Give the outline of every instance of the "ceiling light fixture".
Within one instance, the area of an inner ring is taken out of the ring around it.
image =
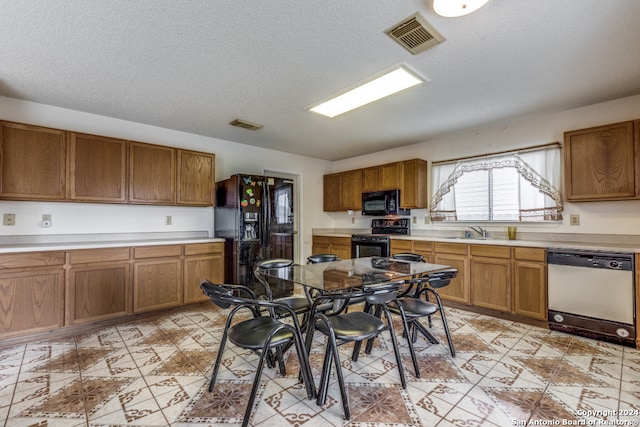
[[[425,81],[402,66],[397,68],[329,100],[308,108],[308,110],[325,116],[331,118],[373,102],[424,82]]]
[[[459,17],[474,12],[486,4],[489,0],[433,0],[433,9],[438,14],[445,17]]]

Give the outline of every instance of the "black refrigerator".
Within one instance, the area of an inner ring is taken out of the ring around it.
[[[214,212],[214,226],[216,237],[225,238],[225,283],[243,284],[252,288],[260,295],[264,293],[262,285],[256,282],[253,273],[258,262],[265,259],[278,258],[293,259],[294,250],[293,245],[294,226],[293,181],[283,178],[244,174],[236,174],[225,180],[216,183],[216,206]],[[286,286],[277,286],[271,290],[275,296],[290,295],[291,289]]]

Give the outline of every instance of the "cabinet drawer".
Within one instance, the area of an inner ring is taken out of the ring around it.
[[[470,252],[471,256],[479,256],[499,258],[511,258],[511,248],[507,246],[476,245],[470,245]]]
[[[391,245],[391,249],[395,250],[399,250],[403,251],[410,252],[413,250],[413,242],[409,240],[398,240],[392,239],[390,245]]]
[[[219,253],[223,252],[223,243],[214,242],[210,243],[190,244],[184,245],[185,255],[195,255],[204,254]]]
[[[414,241],[413,244],[414,251],[419,252],[432,252],[434,246],[433,242],[423,241]]]
[[[518,247],[517,247],[514,247],[514,258],[518,260],[528,260],[542,262],[546,262],[546,250],[543,248]]]
[[[330,242],[332,245],[345,246],[351,246],[351,238],[347,237],[330,237]]]
[[[440,242],[434,242],[434,251],[437,253],[445,253],[452,254],[467,255],[467,244],[446,243]]]
[[[134,249],[134,258],[138,259],[143,258],[175,257],[181,256],[182,249],[181,245],[166,245],[164,246],[158,246],[136,247]]]
[[[62,265],[65,261],[65,252],[30,252],[28,253],[19,253],[0,255],[0,269],[5,269],[29,267],[37,267],[57,265]]]
[[[325,244],[327,245],[331,243],[331,238],[327,236],[313,236],[313,244]]]
[[[70,251],[70,263],[73,265],[77,264],[101,262],[124,261],[129,260],[129,247],[123,247],[121,248],[111,248],[91,249]]]

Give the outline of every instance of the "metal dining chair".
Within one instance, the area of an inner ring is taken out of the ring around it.
[[[272,259],[269,259],[259,262],[255,270],[255,278],[264,286],[268,300],[277,302],[288,306],[298,315],[307,315],[310,312],[312,303],[308,297],[304,296],[291,296],[274,299],[268,278],[263,274],[265,270],[274,269],[284,269],[293,265],[294,264],[292,260],[280,258],[276,258]],[[289,315],[289,311],[276,310],[276,315],[280,317],[285,317]],[[306,320],[306,316],[303,322],[304,324]]]
[[[231,308],[224,329],[209,386],[209,392],[213,391],[221,363],[227,339],[240,348],[252,350],[260,356],[250,396],[247,403],[242,425],[243,427],[248,425],[265,362],[269,363],[270,352],[275,349],[278,354],[279,369],[282,375],[286,374],[284,361],[282,356],[284,352],[291,344],[295,345],[297,355],[300,365],[300,376],[306,387],[307,397],[312,400],[315,396],[315,387],[299,324],[293,310],[285,304],[257,299],[255,293],[246,286],[240,285],[215,284],[205,279],[200,285],[202,290],[211,300],[214,304],[223,309]],[[289,323],[282,322],[270,315],[273,311],[288,312],[293,321]],[[253,315],[250,319],[234,323],[234,316],[243,309],[249,310]]]
[[[401,295],[389,304],[389,311],[401,316],[404,329],[403,335],[406,337],[415,372],[416,378],[421,377],[413,344],[417,339],[417,331],[421,332],[430,343],[435,344],[439,343],[436,337],[420,323],[420,318],[427,317],[439,312],[441,317],[451,356],[455,358],[455,350],[442,303],[440,297],[435,289],[446,286],[457,276],[457,269],[448,269],[427,274],[422,277],[411,279],[405,282],[410,286],[405,291],[405,296]],[[436,303],[420,299],[421,295],[432,293],[436,300]],[[412,286],[416,287],[415,291],[411,291]],[[429,328],[431,324],[429,319]]]
[[[363,341],[372,339],[380,335],[384,330],[389,330],[399,372],[402,387],[406,389],[406,381],[403,367],[390,313],[386,304],[394,299],[404,283],[403,280],[378,284],[364,284],[361,289],[339,293],[331,293],[318,295],[314,303],[305,341],[306,351],[310,351],[315,330],[319,331],[327,337],[325,354],[320,383],[317,395],[317,404],[321,406],[326,403],[332,363],[335,367],[336,375],[340,390],[345,420],[350,420],[349,400],[342,372],[338,346],[351,342],[355,344],[351,359],[356,362],[358,358],[359,349]],[[379,307],[385,314],[387,322],[383,322],[381,318],[367,312],[361,311],[344,312],[350,300],[364,298],[367,304],[373,307]],[[334,301],[341,301],[335,311],[329,312],[319,312],[314,308]]]

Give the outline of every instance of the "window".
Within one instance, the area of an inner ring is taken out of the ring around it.
[[[562,200],[560,192],[560,147],[558,143],[532,149],[464,159],[460,160],[434,163],[432,169],[433,197],[431,205],[431,217],[433,221],[557,221],[562,219]]]
[[[277,188],[275,191],[275,202],[276,224],[288,224],[293,223],[293,212],[291,203],[291,199],[292,185],[288,185],[283,187]]]

